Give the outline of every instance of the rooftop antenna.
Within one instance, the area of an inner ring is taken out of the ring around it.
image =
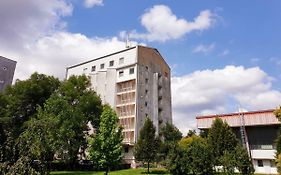
[[[131,46],[129,38],[129,34],[127,34],[126,37],[126,43],[125,41],[126,45],[126,48],[130,48]]]

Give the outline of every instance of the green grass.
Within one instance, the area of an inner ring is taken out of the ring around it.
[[[113,171],[108,174],[112,175],[143,175],[147,174],[147,169],[141,168],[137,168],[139,169],[129,169],[125,170]],[[52,175],[104,175],[104,172],[99,172],[81,171],[59,171],[57,172],[51,172]],[[159,169],[153,168],[151,169],[150,170],[150,174],[155,175],[155,174],[162,175],[171,175],[164,169]]]

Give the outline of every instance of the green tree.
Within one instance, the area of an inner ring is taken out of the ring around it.
[[[182,134],[177,127],[170,123],[166,123],[166,124],[162,129],[161,127],[160,136],[162,137],[162,141],[163,141],[160,147],[160,159],[164,160],[165,161],[169,152],[173,145],[174,145],[182,138]]]
[[[101,101],[95,92],[89,89],[90,84],[89,79],[85,76],[73,76],[61,83],[61,85],[55,93],[46,101],[44,106],[39,108],[38,109],[37,121],[33,120],[28,123],[28,132],[25,133],[25,138],[33,139],[34,145],[30,147],[33,153],[38,159],[47,161],[51,159],[54,154],[70,165],[74,165],[75,162],[80,149],[86,148],[87,144],[86,137],[87,132],[89,129],[88,124],[90,123],[97,128],[102,108]],[[69,168],[74,168],[70,166]]]
[[[190,168],[186,153],[182,147],[181,147],[177,144],[175,144],[170,150],[167,157],[167,166],[166,166],[169,171],[172,175],[185,175],[190,173]]]
[[[214,158],[214,164],[218,166],[223,164],[220,161],[221,157],[224,155],[225,151],[231,152],[232,151],[233,151],[238,144],[238,141],[235,135],[227,123],[222,121],[220,118],[216,118],[213,122],[213,123],[208,133],[207,142],[212,153]]]
[[[148,172],[149,174],[150,163],[156,160],[158,151],[158,149],[160,142],[158,138],[156,137],[155,132],[156,131],[155,127],[152,122],[149,118],[146,118],[144,125],[141,129],[140,132],[138,140],[135,146],[134,154],[137,161],[142,161],[147,163],[148,165],[147,173]]]
[[[122,129],[118,124],[118,118],[116,114],[109,106],[105,105],[101,116],[100,123],[100,127],[98,132],[97,133],[94,137],[89,139],[89,143],[90,147],[89,149],[90,159],[94,161],[94,163],[98,165],[99,167],[104,169],[106,175],[109,173],[110,169],[121,163],[122,157],[122,148],[123,148],[121,143],[123,139],[122,133]]]
[[[279,133],[275,142],[276,142],[276,157],[278,157],[278,156],[281,152],[281,130],[279,127]],[[274,112],[274,114],[279,121],[281,121],[281,106],[279,106]]]
[[[238,145],[233,152],[235,159],[235,166],[239,171],[242,175],[250,175],[254,173],[254,171],[255,171],[251,160],[246,149],[241,145]]]
[[[188,145],[186,150],[186,153],[190,169],[190,171],[194,174],[212,174],[213,172],[213,159],[206,140],[204,138],[194,135],[190,137],[192,138],[192,140]]]
[[[189,130],[186,137],[193,137],[191,136],[196,135],[196,131],[194,130]]]
[[[26,129],[25,123],[29,120],[36,117],[36,108],[40,106],[42,107],[44,103],[57,88],[60,84],[59,80],[56,78],[42,74],[34,73],[29,79],[22,81],[17,80],[15,84],[5,89],[5,91],[0,96],[0,117],[1,147],[0,166],[5,167],[7,173],[16,174],[7,171],[10,169],[14,171],[22,166],[17,166],[26,159],[26,157],[22,157],[21,145],[19,140],[20,136]]]

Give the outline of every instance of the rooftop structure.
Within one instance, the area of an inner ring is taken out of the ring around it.
[[[0,92],[4,90],[6,87],[7,86],[12,84],[14,73],[16,65],[16,61],[11,60],[7,58],[0,56]]]
[[[245,142],[245,145],[253,161],[254,168],[256,173],[273,174],[278,174],[275,165],[275,141],[279,132],[280,123],[277,119],[273,113],[273,108],[268,110],[264,110],[247,112],[243,112],[217,115],[199,116],[196,117],[198,129],[202,130],[206,130],[210,128],[213,122],[217,117],[228,123],[242,143]]]
[[[134,164],[133,147],[137,140],[139,132],[143,125],[146,117],[149,117],[153,122],[156,128],[156,132],[158,133],[161,127],[167,122],[172,122],[171,107],[170,71],[169,67],[157,49],[141,46],[135,46],[118,52],[107,55],[69,67],[68,66],[66,76],[67,78],[73,75],[80,75],[85,74],[91,78],[92,89],[96,91],[100,96],[103,103],[107,103],[115,109],[120,120],[119,121],[123,127],[125,160],[129,163]]]

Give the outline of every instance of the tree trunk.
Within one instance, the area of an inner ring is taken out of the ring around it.
[[[104,174],[107,175],[108,175],[109,169],[110,168],[106,168],[106,170]]]
[[[148,175],[150,173],[149,170],[150,161],[149,163],[148,161]]]

